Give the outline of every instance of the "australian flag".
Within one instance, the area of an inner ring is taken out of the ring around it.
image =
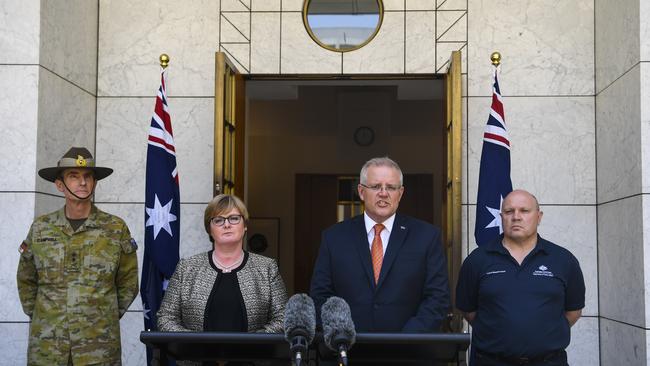
[[[490,115],[485,128],[480,166],[476,212],[475,237],[478,246],[488,243],[503,232],[500,214],[502,200],[512,189],[510,174],[511,163],[510,158],[510,143],[505,123],[503,105],[499,87],[497,74],[498,70],[495,67],[492,101]]]
[[[148,139],[146,170],[145,225],[145,251],[142,269],[141,290],[141,295],[143,306],[145,330],[157,330],[157,319],[156,314],[159,308],[169,279],[172,275],[179,260],[180,206],[179,182],[172,128],[167,102],[165,74],[164,68],[161,74],[161,84],[157,94],[154,113],[151,122]],[[151,350],[147,349],[148,364],[151,364]]]

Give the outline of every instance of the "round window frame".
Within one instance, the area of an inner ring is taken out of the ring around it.
[[[384,12],[383,0],[374,0],[377,2],[379,9],[379,19],[376,27],[373,33],[369,36],[367,40],[360,44],[354,47],[347,49],[342,50],[327,45],[321,42],[316,36],[309,25],[308,16],[307,12],[309,5],[312,0],[305,0],[303,4],[302,16],[304,28],[305,28],[311,39],[321,47],[327,50],[335,52],[344,53],[354,51],[359,49],[365,46],[373,40],[379,32],[383,24]]]

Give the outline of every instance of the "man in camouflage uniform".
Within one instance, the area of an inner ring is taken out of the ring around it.
[[[137,247],[124,221],[118,217],[99,210],[91,201],[97,181],[113,173],[111,168],[96,167],[92,156],[87,149],[73,147],[59,161],[56,167],[41,169],[38,174],[43,178],[56,184],[57,189],[65,195],[65,206],[60,210],[37,218],[33,223],[27,237],[20,247],[20,259],[17,274],[18,291],[24,311],[31,319],[28,353],[28,365],[121,365],[120,330],[119,320],[138,293]]]

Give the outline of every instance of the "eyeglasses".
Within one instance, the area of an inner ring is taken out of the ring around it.
[[[235,225],[239,224],[242,220],[242,215],[232,215],[228,217],[218,216],[217,216],[210,219],[210,223],[213,225],[218,226],[223,226],[227,220],[231,225]]]
[[[383,186],[379,184],[374,185],[370,185],[360,184],[362,186],[374,192],[379,192],[383,189],[385,192],[389,193],[393,193],[398,191],[402,186],[396,185],[387,185]]]

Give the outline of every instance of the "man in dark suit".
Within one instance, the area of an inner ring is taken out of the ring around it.
[[[360,173],[359,195],[365,206],[364,214],[334,225],[323,232],[321,244],[312,279],[310,292],[319,314],[323,303],[331,296],[340,296],[350,305],[353,321],[358,332],[437,332],[449,308],[449,293],[446,262],[442,247],[440,230],[428,223],[396,213],[401,198],[404,192],[402,172],[397,163],[386,157],[372,159],[365,163]]]

